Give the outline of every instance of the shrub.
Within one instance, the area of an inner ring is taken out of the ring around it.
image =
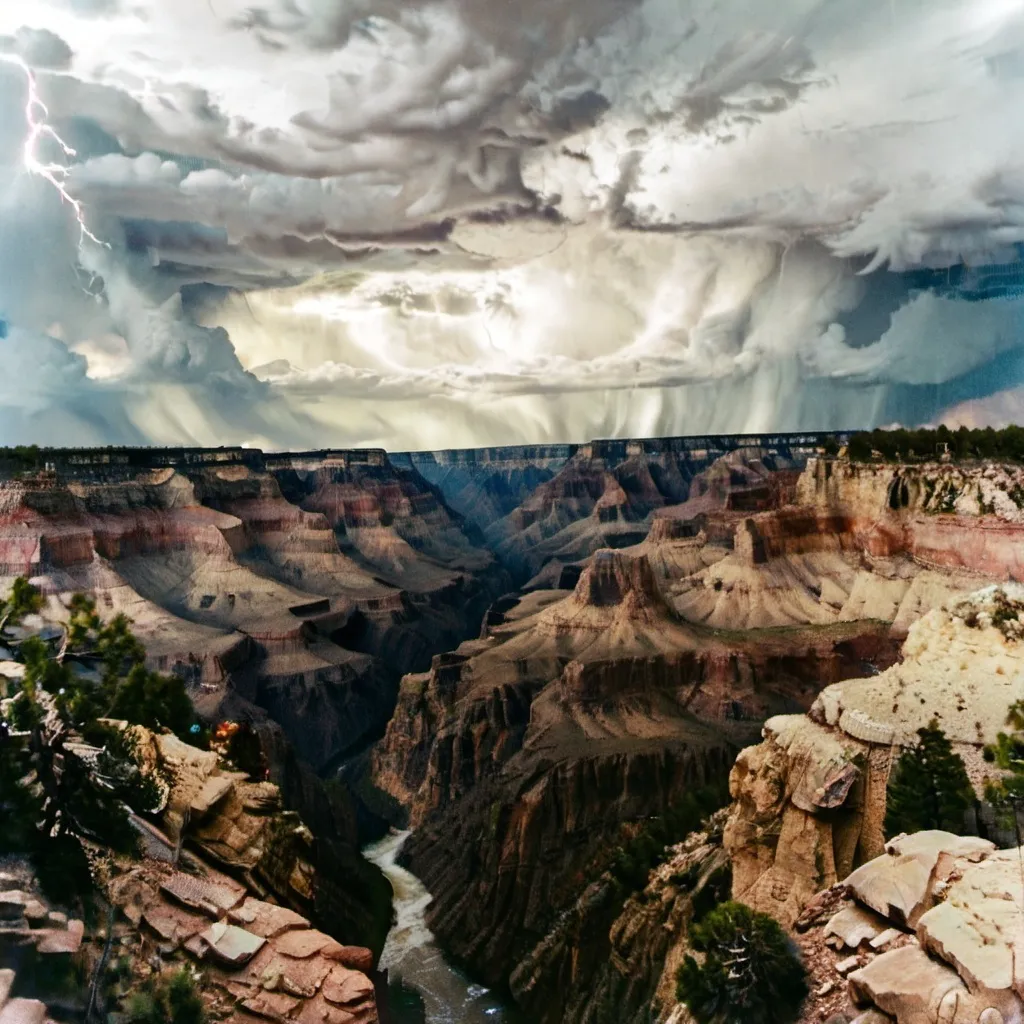
[[[680,801],[667,809],[665,813],[646,822],[632,838],[615,850],[609,868],[616,882],[630,892],[641,890],[646,886],[651,870],[664,862],[667,847],[684,839],[691,833],[700,828],[706,818],[728,802],[728,792],[724,785],[709,785],[686,794]]]
[[[887,789],[887,807],[884,828],[887,837],[929,829],[940,829],[960,834],[966,832],[966,813],[977,801],[962,758],[954,752],[948,739],[934,718],[928,726],[918,730],[919,743],[901,754],[890,776]]]
[[[1020,840],[1019,810],[1024,802],[1024,701],[1018,701],[1009,707],[1006,723],[1013,731],[1008,733],[999,732],[996,743],[985,748],[984,755],[986,761],[993,763],[1005,773],[1001,779],[986,779],[985,796],[1002,814],[1002,824],[1014,828]]]
[[[792,1024],[798,1017],[808,991],[806,970],[795,948],[777,921],[738,902],[731,901],[719,905],[690,930],[691,947],[705,956],[702,964],[688,955],[677,973],[677,997],[685,1004],[698,1024]]]
[[[188,969],[182,968],[170,974],[164,974],[149,980],[129,999],[126,1016],[129,1024],[204,1024],[206,1016],[202,1001],[193,978]]]

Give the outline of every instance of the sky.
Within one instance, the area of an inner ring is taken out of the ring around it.
[[[0,444],[246,444],[274,450],[369,445],[398,450],[696,433],[1024,420],[1024,0],[343,0],[37,0],[0,4]]]

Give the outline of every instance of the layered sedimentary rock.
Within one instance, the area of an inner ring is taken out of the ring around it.
[[[433,490],[416,473],[397,471],[381,458],[309,460],[282,456],[261,468],[245,464],[184,465],[130,474],[108,474],[96,482],[43,476],[0,484],[0,562],[6,575],[28,574],[53,597],[49,612],[58,619],[64,614],[60,598],[77,589],[96,594],[101,614],[126,611],[158,668],[178,671],[195,684],[197,703],[213,717],[224,700],[236,711],[242,701],[264,709],[283,726],[305,759],[321,767],[379,734],[391,712],[399,673],[426,664],[436,647],[470,633],[506,581],[490,554],[473,545]]]
[[[484,530],[513,511],[540,485],[551,479],[574,453],[576,445],[547,445],[413,453],[406,456],[393,456],[392,461],[401,466],[405,460],[432,484],[438,487],[451,507],[480,529]]]
[[[1020,471],[982,465],[969,469],[942,464],[907,467],[852,464],[842,460],[812,458],[797,481],[784,471],[773,474],[760,490],[790,504],[767,504],[748,514],[736,509],[736,501],[686,505],[659,513],[649,534],[636,550],[646,552],[662,581],[667,598],[681,617],[725,629],[747,629],[876,619],[892,623],[895,635],[905,634],[910,623],[954,594],[969,592],[985,582],[1016,578],[1024,533],[1024,518],[1015,502],[1024,499]],[[725,480],[718,466],[740,461],[740,451],[711,467]],[[945,514],[949,495],[956,492],[956,514]],[[681,509],[696,515],[678,520]]]
[[[731,786],[734,801],[724,840],[733,864],[734,896],[791,924],[815,892],[845,877],[858,864],[882,853],[886,784],[893,762],[904,745],[916,742],[916,731],[936,719],[967,765],[969,774],[979,790],[986,771],[981,752],[1004,729],[1008,706],[1024,697],[1024,590],[1015,584],[988,588],[931,612],[912,627],[903,648],[903,661],[876,676],[834,684],[823,691],[806,716],[784,716],[767,721],[762,744],[742,751],[732,771]]]
[[[140,838],[138,856],[121,856],[102,846],[102,837],[85,841],[93,883],[110,905],[112,914],[83,922],[52,906],[39,890],[28,861],[9,856],[0,875],[0,1010],[5,1021],[43,1021],[48,997],[56,999],[55,1017],[76,1019],[117,1009],[117,1000],[127,1001],[149,976],[199,964],[192,978],[210,1018],[252,1024],[262,1019],[375,1024],[377,1017],[373,980],[374,951],[352,941],[351,919],[321,916],[321,894],[340,884],[320,869],[315,838],[297,814],[283,810],[280,789],[268,780],[250,778],[213,750],[200,750],[174,737],[120,722],[106,723],[128,733],[143,769],[162,791],[159,811],[148,817],[128,815]],[[99,751],[75,736],[65,742],[62,755],[92,766]],[[75,984],[80,977],[97,980],[94,986]],[[317,918],[327,932],[314,929],[309,918]]]
[[[547,570],[533,585],[555,585],[557,567],[580,562],[600,547],[621,548],[643,541],[655,513],[667,509],[678,518],[689,518],[709,508],[731,507],[735,500],[739,507],[779,504],[779,496],[767,482],[775,469],[797,464],[783,455],[748,448],[725,457],[708,450],[655,450],[595,442],[581,448],[552,479],[538,487],[518,508],[486,530],[487,539],[502,560],[523,579]],[[693,502],[687,502],[692,486]]]
[[[495,616],[480,638],[436,659],[429,673],[405,677],[388,734],[374,754],[376,782],[407,806],[415,830],[406,848],[410,864],[435,896],[427,917],[437,936],[493,984],[511,978],[518,1001],[546,1020],[559,1020],[568,1007],[552,991],[574,1000],[610,952],[608,933],[623,895],[587,887],[646,817],[662,814],[696,788],[723,778],[744,735],[774,708],[809,706],[823,679],[848,677],[886,649],[885,631],[874,625],[830,633],[810,629],[798,636],[726,639],[681,621],[667,602],[648,558],[603,550],[590,559],[572,592],[533,590]],[[590,945],[558,939],[559,915],[581,901],[594,907],[586,932]]]

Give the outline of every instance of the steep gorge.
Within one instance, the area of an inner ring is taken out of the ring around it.
[[[61,464],[57,473],[0,483],[0,559],[8,575],[30,574],[48,595],[47,617],[60,621],[71,591],[93,591],[104,614],[127,611],[158,667],[187,677],[196,706],[209,718],[250,718],[260,727],[285,795],[319,833],[337,837],[324,862],[349,880],[326,911],[370,927],[358,858],[361,814],[344,786],[326,788],[317,776],[367,749],[375,782],[390,798],[377,808],[414,827],[402,857],[434,894],[426,919],[444,947],[540,1021],[599,1021],[612,1005],[624,1020],[643,1020],[654,991],[667,992],[660,969],[685,943],[686,893],[666,881],[644,898],[616,874],[620,860],[694,791],[725,781],[738,754],[762,727],[822,705],[824,687],[890,670],[912,623],[951,597],[1015,573],[1024,521],[1014,497],[1024,493],[1018,471],[1002,467],[855,465],[791,445],[724,451],[702,442],[605,442],[555,449],[399,456],[367,451],[272,455],[228,450],[179,456],[172,465]],[[826,845],[819,828],[768,799],[774,784],[752,781],[750,826],[733,815],[725,835],[738,893],[789,918],[817,887],[878,847],[867,829],[839,829]],[[767,856],[783,826],[799,835],[781,858]],[[755,780],[760,770],[749,750],[739,758]]]

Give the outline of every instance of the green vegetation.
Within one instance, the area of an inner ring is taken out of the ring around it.
[[[704,954],[703,963],[688,955],[677,973],[677,996],[699,1024],[791,1024],[797,1019],[808,992],[807,973],[797,951],[777,921],[740,903],[731,901],[719,905],[689,930],[692,950]]]
[[[165,973],[145,981],[137,992],[128,999],[126,1017],[128,1024],[205,1024],[206,1016],[205,1009],[194,979],[188,968],[182,968],[172,973]]]
[[[962,758],[956,752],[935,718],[927,727],[919,729],[917,745],[903,752],[893,768],[887,787],[887,803],[884,829],[887,837],[930,829],[939,829],[963,835],[966,830],[966,814],[977,802]]]
[[[996,743],[985,748],[984,755],[986,761],[994,764],[1005,773],[1001,778],[986,780],[985,797],[1001,814],[1003,820],[1002,824],[1012,827],[1021,843],[1019,820],[1020,809],[1024,801],[1024,701],[1017,701],[1009,707],[1006,723],[1013,731],[1009,733],[999,732]]]
[[[628,892],[641,891],[646,885],[651,871],[665,860],[668,847],[681,841],[700,827],[705,819],[728,802],[728,792],[724,785],[703,787],[691,793],[687,793],[681,802],[668,809],[663,815],[648,820],[632,838],[614,851],[610,870],[617,884]]]
[[[0,620],[0,635],[26,669],[6,707],[7,722],[0,724],[0,808],[4,813],[0,849],[31,854],[42,885],[53,898],[65,900],[89,890],[90,874],[82,840],[91,840],[119,852],[135,852],[138,837],[128,818],[130,810],[143,815],[157,810],[162,792],[162,783],[142,766],[136,737],[101,720],[113,718],[153,728],[165,727],[185,735],[195,718],[182,680],[150,672],[144,665],[144,648],[130,631],[130,621],[122,614],[103,624],[91,599],[79,594],[71,600],[69,620],[60,647],[33,634],[19,641],[3,631],[43,605],[40,593],[25,578],[16,579]]]
[[[875,430],[854,434],[849,441],[847,452],[850,459],[857,462],[873,461],[875,451],[886,461],[897,462],[933,461],[947,451],[954,460],[989,459],[1019,463],[1024,462],[1024,427],[1010,426],[998,431],[992,428],[976,429],[960,428],[954,431],[944,425],[934,429],[898,430]]]
[[[42,465],[41,450],[37,445],[25,446],[4,447],[0,448],[0,465],[5,464],[12,467],[17,471],[30,471],[38,469]]]

